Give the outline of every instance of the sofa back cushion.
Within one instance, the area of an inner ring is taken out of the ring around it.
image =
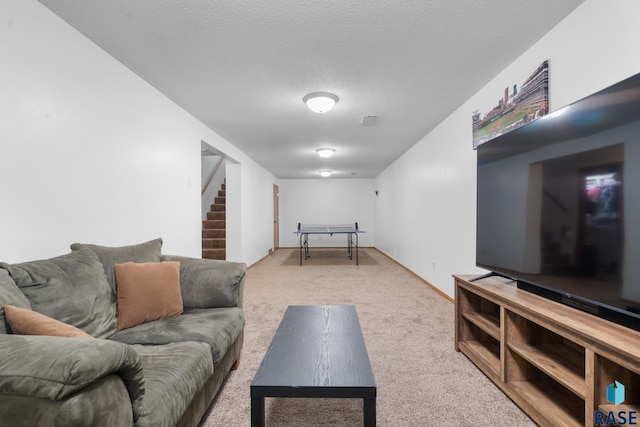
[[[161,237],[150,241],[138,244],[117,247],[113,247],[91,244],[75,243],[71,245],[72,252],[83,248],[87,248],[93,251],[98,257],[103,266],[108,281],[115,291],[117,284],[115,270],[115,264],[130,262],[140,263],[147,262],[160,262],[162,243]]]
[[[40,260],[11,265],[0,262],[0,267],[8,271],[13,280],[27,298],[33,310],[60,321],[74,326],[97,338],[107,338],[117,331],[116,296],[106,278],[103,267],[95,253],[85,247],[68,254],[46,260]]]
[[[180,275],[183,303],[185,308],[210,308],[242,306],[245,275],[247,266],[243,263],[215,260],[194,258],[172,255],[162,255],[162,261],[176,261],[180,263]]]
[[[5,334],[10,332],[4,313],[4,306],[8,304],[18,307],[28,309],[32,308],[28,300],[15,283],[9,274],[7,270],[0,268],[0,333]]]

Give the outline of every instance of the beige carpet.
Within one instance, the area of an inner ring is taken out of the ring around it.
[[[360,266],[346,258],[346,249],[312,249],[312,257],[299,266],[298,249],[280,249],[250,268],[247,273],[244,300],[246,320],[245,341],[239,369],[229,375],[220,393],[202,421],[202,426],[250,426],[250,383],[288,305],[355,304],[377,384],[377,426],[439,426],[448,425],[471,426],[532,426],[536,425],[464,356],[454,350],[454,306],[414,276],[375,249],[360,249]],[[362,426],[362,399],[284,399],[266,398],[266,426]]]

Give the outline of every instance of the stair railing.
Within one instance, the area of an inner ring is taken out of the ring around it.
[[[221,157],[220,158],[209,176],[205,185],[203,189],[202,188],[201,196],[204,195],[208,187],[212,181],[225,158]]]
[[[550,200],[554,203],[553,204],[563,211],[563,212],[568,213],[569,209],[550,193],[546,190],[543,190],[543,194]]]

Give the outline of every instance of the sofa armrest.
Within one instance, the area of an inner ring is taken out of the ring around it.
[[[112,341],[99,339],[38,336],[27,336],[8,334],[0,334],[0,395],[27,396],[59,401],[90,386],[109,374],[117,374],[122,380],[128,392],[132,407],[134,419],[137,419],[144,391],[144,382],[141,362],[137,353],[128,345]]]
[[[246,270],[246,264],[242,263],[167,255],[162,255],[162,261],[180,261],[180,279],[183,302],[184,308],[242,307],[245,274]]]
[[[53,400],[31,396],[11,395],[0,395],[0,425],[13,427],[54,426],[77,427],[81,426],[102,427],[134,427],[134,422],[131,404],[127,390],[121,378],[114,373],[106,376],[87,387],[61,400]]]

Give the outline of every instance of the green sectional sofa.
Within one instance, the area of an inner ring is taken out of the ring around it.
[[[238,361],[243,343],[244,321],[242,302],[246,265],[239,263],[161,255],[162,239],[120,248],[74,243],[70,253],[54,258],[15,264],[0,263],[0,426],[197,426],[222,385],[224,379]],[[153,304],[160,291],[148,291],[171,274],[136,285],[139,276],[129,276],[126,290],[139,298],[142,291],[143,301],[125,299],[125,283],[121,265],[174,268],[181,311],[157,318],[142,318],[136,325],[122,328],[119,322],[128,310],[133,317],[140,317],[136,310]],[[88,337],[76,337],[57,332],[41,334],[41,317],[66,331],[69,327]],[[15,311],[27,316],[17,320]]]

